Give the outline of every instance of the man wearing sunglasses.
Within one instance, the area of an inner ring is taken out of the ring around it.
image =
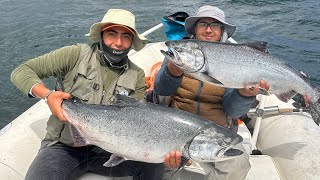
[[[171,96],[169,106],[196,114],[223,126],[228,128],[236,133],[238,125],[237,119],[248,112],[258,92],[259,87],[269,90],[269,84],[261,80],[260,84],[256,84],[253,88],[247,87],[240,89],[234,89],[219,87],[193,78],[165,59],[155,79],[154,89],[156,93],[162,96]],[[216,7],[207,5],[199,8],[196,16],[191,16],[186,19],[185,24],[185,30],[190,34],[192,38],[205,41],[224,42],[232,35],[237,27],[226,22],[224,12]],[[245,178],[250,168],[248,156],[245,152],[243,147],[238,147],[245,153],[237,158],[221,162],[209,164],[211,171],[208,175],[213,179],[236,179],[240,180]],[[181,152],[177,151],[172,151],[165,158],[165,163],[167,167],[178,167],[181,162]]]

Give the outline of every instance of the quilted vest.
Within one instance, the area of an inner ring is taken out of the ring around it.
[[[171,104],[172,107],[186,111],[203,117],[216,123],[226,127],[227,125],[227,120],[225,114],[223,110],[221,101],[223,96],[225,92],[225,88],[217,86],[194,79],[190,76],[184,75],[180,86],[176,92],[172,97]]]

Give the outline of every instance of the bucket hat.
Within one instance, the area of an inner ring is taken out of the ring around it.
[[[228,23],[225,20],[225,15],[223,11],[215,6],[206,5],[199,8],[197,13],[196,16],[191,16],[186,19],[185,24],[185,28],[187,32],[191,34],[195,34],[195,25],[199,19],[209,17],[209,18],[213,18],[217,20],[223,24],[224,26],[224,31],[227,33],[228,37],[228,38],[232,36],[236,28],[236,26]]]
[[[101,21],[93,24],[90,29],[90,32],[85,35],[95,42],[99,42],[100,40],[100,35],[102,28],[106,29],[105,28],[108,24],[113,25],[121,25],[127,28],[132,32],[134,32],[134,36],[132,44],[132,48],[137,51],[141,50],[147,43],[147,39],[144,37],[138,34],[137,30],[135,28],[135,16],[130,12],[126,10],[120,9],[109,9]]]

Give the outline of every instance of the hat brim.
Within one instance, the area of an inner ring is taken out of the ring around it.
[[[224,31],[228,34],[228,38],[232,36],[234,34],[236,27],[237,26],[228,23],[218,17],[200,16],[190,16],[192,17],[188,17],[185,22],[185,28],[187,32],[191,34],[195,34],[195,26],[198,20],[200,20],[202,18],[213,18],[217,20],[223,24],[224,26]]]
[[[124,25],[116,24],[106,24],[106,25],[101,27],[101,31],[104,31],[110,28],[115,27],[119,27],[127,29],[133,36],[137,34],[136,33],[133,29],[128,27]]]
[[[108,24],[114,24],[112,23],[105,23],[97,22],[99,23],[95,23],[91,26],[90,31],[87,35],[86,33],[85,36],[89,37],[92,41],[97,42],[101,41],[100,40],[101,27],[102,27]],[[142,49],[148,42],[148,40],[144,37],[140,35],[139,35],[137,31],[128,27],[132,31],[134,31],[134,36],[131,47],[135,50],[138,51]]]

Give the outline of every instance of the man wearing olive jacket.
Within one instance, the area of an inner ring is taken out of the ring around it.
[[[134,179],[162,179],[163,169],[163,164],[153,164],[141,162],[127,161],[111,168],[107,168],[102,165],[109,159],[111,153],[107,152],[96,146],[75,147],[70,132],[68,123],[62,112],[61,104],[64,99],[69,99],[71,95],[76,96],[86,103],[95,104],[106,104],[114,99],[114,94],[121,94],[126,95],[140,99],[144,99],[144,93],[146,88],[144,71],[131,62],[127,55],[131,48],[138,51],[144,47],[146,43],[146,39],[140,36],[135,29],[135,17],[131,12],[120,9],[110,9],[105,15],[101,22],[94,23],[91,27],[88,37],[95,42],[90,45],[84,44],[80,44],[64,47],[30,60],[22,64],[13,71],[11,77],[12,82],[23,92],[30,97],[36,97],[45,99],[52,113],[47,123],[47,133],[41,144],[40,150],[28,170],[25,179],[29,180],[46,179],[46,180],[77,179],[87,172],[91,172],[103,175],[112,176],[133,176]],[[62,76],[64,88],[64,92],[50,90],[42,83],[42,79],[50,77]]]

